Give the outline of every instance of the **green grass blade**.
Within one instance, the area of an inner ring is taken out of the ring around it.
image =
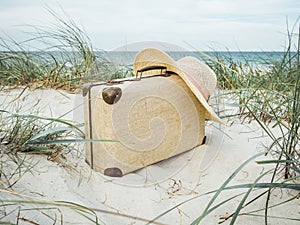
[[[244,204],[246,200],[250,194],[251,192],[255,187],[258,181],[270,172],[272,169],[262,174],[258,177],[255,180],[251,185],[246,193],[240,202],[234,213],[234,214],[230,223],[230,225],[233,225],[235,222],[237,218],[240,213],[241,210],[244,206]]]
[[[39,140],[31,142],[28,142],[28,144],[41,144],[45,145],[50,144],[62,144],[79,143],[96,142],[120,142],[117,140],[110,140],[104,139],[100,140],[92,139],[57,139],[55,140],[45,140],[39,141]]]
[[[39,139],[43,139],[44,137],[44,140],[47,136],[51,135],[54,136],[52,135],[57,135],[61,133],[63,133],[67,131],[71,132],[72,131],[78,131],[76,130],[72,127],[54,127],[42,132],[40,132],[29,139],[27,143],[33,143],[37,141]]]
[[[265,160],[261,161],[256,161],[257,164],[271,164],[286,163],[292,163],[295,161],[293,160]]]
[[[263,153],[259,153],[251,157],[239,166],[230,176],[222,185],[217,191],[209,202],[207,206],[199,217],[192,222],[191,225],[195,225],[200,223],[202,219],[206,216],[211,206],[220,194],[225,188],[230,181],[240,172],[242,168],[254,159],[266,153],[261,152]]]

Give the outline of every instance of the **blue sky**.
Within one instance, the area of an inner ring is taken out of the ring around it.
[[[267,51],[282,50],[285,44],[287,27],[286,20],[288,18],[290,30],[300,15],[300,0],[253,0],[249,1],[239,0],[137,0],[49,0],[45,1],[39,0],[1,0],[0,7],[0,35],[8,35],[17,40],[24,39],[26,34],[20,31],[27,31],[27,27],[22,25],[37,25],[48,26],[54,21],[51,15],[46,11],[46,5],[61,15],[66,14],[74,20],[79,26],[83,28],[97,49],[110,50],[126,44],[142,41],[160,41],[172,43],[189,49],[189,45],[202,50],[223,50],[227,48],[231,50],[260,50]]]

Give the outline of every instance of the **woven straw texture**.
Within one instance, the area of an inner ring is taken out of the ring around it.
[[[122,88],[122,95],[118,102],[111,104],[107,104],[102,98],[103,89],[112,87],[108,85],[101,85],[90,88],[90,101],[88,95],[85,98],[85,114],[86,138],[96,140],[118,140],[118,142],[95,142],[86,144],[86,158],[89,163],[93,165],[94,170],[104,173],[107,168],[117,168],[121,170],[123,175],[138,169],[171,157],[192,149],[197,146],[202,144],[205,133],[205,120],[204,116],[205,110],[182,79],[176,75],[168,77],[154,77],[142,79],[138,81],[129,81],[112,86]]]
[[[205,119],[212,120],[224,124],[224,122],[217,116],[213,110],[209,105],[207,101],[209,96],[214,90],[216,86],[216,75],[208,66],[201,62],[197,59],[193,57],[186,57],[180,60],[176,63],[169,55],[157,49],[152,48],[148,48],[141,51],[136,55],[134,62],[134,70],[136,74],[139,69],[150,66],[163,66],[167,67],[167,70],[177,73],[183,80],[187,85],[206,110],[205,113]]]

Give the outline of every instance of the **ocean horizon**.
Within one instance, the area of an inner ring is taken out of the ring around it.
[[[221,61],[225,63],[231,63],[242,64],[255,67],[261,66],[264,67],[281,61],[285,54],[285,51],[205,51],[201,52],[195,51],[169,51],[164,51],[172,57],[175,61],[183,57],[187,56],[191,56],[195,57],[204,62],[209,63],[213,60]],[[104,59],[118,66],[132,66],[136,55],[139,51],[129,51],[125,50],[117,51],[103,51],[97,50],[93,52],[95,53],[96,59],[100,60]],[[31,55],[36,59],[50,59],[54,56],[57,60],[63,62],[68,61],[68,59],[76,57],[80,58],[82,53],[78,52],[78,54],[73,51],[29,51],[25,53]],[[7,51],[0,51],[0,53],[12,53]]]
[[[183,57],[188,56],[192,56],[197,58],[202,61],[207,62],[211,61],[212,58],[219,61],[239,63],[245,64],[253,66],[269,65],[280,61],[284,56],[285,52],[281,51],[220,51],[205,51],[201,52],[193,51],[166,51],[166,53],[170,55],[175,61]],[[96,51],[95,53],[97,57],[103,57],[108,60],[118,65],[124,66],[128,66],[132,65],[136,54],[139,52],[137,51]]]

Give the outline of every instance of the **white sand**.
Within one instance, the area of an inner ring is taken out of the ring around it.
[[[217,124],[209,124],[206,128],[207,144],[184,154],[172,158],[120,178],[112,178],[93,171],[85,164],[83,154],[80,158],[76,153],[66,155],[67,160],[60,164],[47,160],[47,156],[26,156],[38,164],[30,171],[23,176],[12,189],[17,193],[31,197],[19,198],[1,190],[0,199],[16,199],[50,201],[66,201],[76,203],[90,208],[128,215],[128,217],[97,212],[100,224],[145,224],[145,222],[129,218],[129,216],[151,219],[182,202],[210,191],[218,189],[240,164],[253,155],[264,150],[262,145],[267,143],[268,139],[255,122],[250,124],[242,124],[236,123],[229,127],[216,128]],[[37,90],[33,92],[28,91],[17,100],[23,105],[22,111],[29,110],[39,100],[40,114],[47,116],[59,117],[76,107],[75,111],[68,114],[62,118],[83,122],[82,100],[80,95],[74,95],[59,91],[49,90]],[[181,205],[164,216],[157,221],[163,224],[189,224],[199,216],[206,206],[213,195],[205,195]],[[230,182],[228,186],[253,182],[259,175],[271,168],[259,165],[252,161]],[[270,209],[270,216],[300,218],[300,202],[296,200],[284,205]],[[234,212],[241,198],[232,200],[208,215],[201,224],[216,224],[220,221],[220,215]],[[39,224],[53,224],[53,221],[43,214],[36,211],[21,211],[19,224],[29,224],[24,218],[31,220]],[[72,210],[61,207],[63,224],[93,224],[89,220]],[[246,215],[238,217],[236,224],[264,224],[264,217],[251,217]],[[274,191],[272,204],[286,199],[296,193]],[[7,92],[0,92],[0,102],[9,102],[20,92],[18,90]],[[247,190],[243,189],[223,192],[218,198],[216,203]],[[264,208],[265,198],[261,198],[241,212],[248,212],[254,209]],[[269,218],[270,224],[297,224],[299,222]],[[61,218],[58,209],[43,210],[53,217],[56,213],[58,222]],[[11,222],[16,223],[17,210],[3,219],[11,218]],[[247,200],[256,195],[262,191],[254,191]],[[270,181],[269,175],[258,182]],[[83,145],[78,145],[78,150],[84,153]],[[2,210],[8,211],[14,207],[8,207]],[[32,208],[32,205],[26,205],[25,208]],[[34,207],[52,207],[44,205]],[[263,156],[257,159],[268,159]],[[256,213],[263,215],[263,211]],[[0,216],[5,215],[2,211]]]

